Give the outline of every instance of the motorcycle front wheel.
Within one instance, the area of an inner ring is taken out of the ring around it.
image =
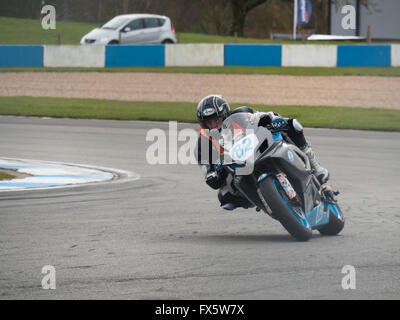
[[[306,218],[300,205],[297,205],[290,201],[278,180],[272,175],[270,175],[259,183],[260,190],[267,203],[270,207],[273,215],[294,238],[299,241],[306,241],[310,239],[312,235],[312,231],[311,226]]]
[[[325,226],[322,228],[318,230],[321,234],[326,235],[332,235],[330,236],[336,235],[340,232],[341,232],[343,228],[345,223],[345,219],[343,213],[338,204],[330,204],[328,205],[329,215],[329,223]]]

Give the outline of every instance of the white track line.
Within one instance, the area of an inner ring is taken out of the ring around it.
[[[46,183],[50,184],[58,183],[57,178],[63,184],[61,185],[30,187],[9,187],[2,189],[0,185],[0,192],[17,191],[54,189],[80,187],[78,186],[109,183],[119,183],[141,179],[139,175],[133,172],[112,168],[103,167],[81,164],[74,164],[62,162],[46,161],[28,159],[6,158],[1,157],[0,160],[0,168],[1,166],[1,161],[16,162],[21,163],[22,166],[26,166],[25,171],[24,168],[20,168],[18,172],[32,173],[33,176],[21,179],[15,179],[7,181],[8,183],[13,184],[13,182],[24,184],[34,185],[36,183]],[[92,173],[99,173],[96,179],[96,174],[90,176]],[[89,179],[83,177],[89,174]],[[63,176],[61,177],[50,177],[53,175],[57,176]],[[72,168],[71,172],[67,171]],[[80,172],[82,176],[78,176]],[[39,174],[41,176],[34,177]],[[71,177],[67,177],[70,173]],[[106,175],[101,175],[102,172]],[[48,166],[46,172],[46,165]]]

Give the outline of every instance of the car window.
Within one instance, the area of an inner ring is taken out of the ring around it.
[[[163,19],[159,18],[158,20],[159,24],[159,26],[163,26],[165,24],[166,20],[167,19]]]
[[[144,29],[144,19],[136,19],[127,24],[126,27],[128,27],[132,30],[131,31],[142,29]]]
[[[145,20],[145,27],[148,28],[156,28],[160,27],[159,19],[155,18],[147,18],[143,19]]]

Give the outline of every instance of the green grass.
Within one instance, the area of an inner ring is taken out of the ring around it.
[[[179,33],[179,42],[182,43],[254,43],[261,44],[265,43],[270,44],[289,43],[293,43],[293,41],[272,40],[268,39],[252,38],[237,37],[236,39],[232,36],[224,36],[204,34],[192,33]]]
[[[250,38],[227,36],[211,35],[207,34],[189,33],[180,33],[179,38],[180,43],[244,43],[267,44],[322,44],[326,45],[339,44],[359,44],[364,42],[356,41],[311,41],[303,40],[305,41],[281,40],[272,40],[264,38]],[[381,42],[372,42],[375,43],[383,43]],[[397,41],[392,42],[396,43]]]
[[[69,45],[78,44],[83,36],[93,29],[100,26],[96,24],[75,22],[56,21],[56,30],[43,30],[40,19],[35,20],[31,19],[24,19],[4,17],[0,17],[0,44],[58,44],[58,33],[61,37],[61,44],[67,44]],[[285,43],[310,44],[352,44],[360,42],[348,41],[288,41],[264,39],[246,38],[239,37],[236,39],[232,36],[223,36],[203,34],[193,33],[178,33],[180,43],[270,43],[274,44]]]
[[[0,171],[0,181],[3,180],[10,180],[14,178],[12,175],[7,174]]]
[[[0,44],[58,44],[58,35],[60,32],[61,38],[61,44],[79,44],[81,37],[99,25],[77,22],[68,22],[56,21],[56,30],[45,30],[42,28],[40,19],[35,20],[29,19],[23,19],[0,17]]]
[[[0,68],[0,72],[134,72],[167,73],[221,74],[249,74],[280,75],[315,76],[373,76],[400,77],[400,67],[381,68],[377,67],[372,67],[368,68],[362,67],[349,67],[335,68],[313,67],[259,67],[225,66],[223,67],[124,67],[102,68],[59,67],[6,67]]]
[[[161,121],[176,120],[182,122],[196,122],[196,104],[183,102],[136,102],[89,99],[82,99],[18,97],[0,97],[0,115],[37,116],[72,118],[113,119],[122,120],[142,120]],[[400,110],[355,108],[349,107],[305,106],[284,106],[250,105],[260,111],[267,111],[274,110],[286,117],[297,118],[305,127],[317,127],[347,129],[376,130],[383,131],[400,131]],[[239,106],[242,104],[232,104],[232,109]]]

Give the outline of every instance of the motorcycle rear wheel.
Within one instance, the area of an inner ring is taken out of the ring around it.
[[[310,239],[312,235],[312,230],[310,225],[306,219],[303,210],[300,208],[293,208],[280,184],[275,177],[271,175],[260,182],[259,186],[261,192],[272,211],[272,213],[280,222],[285,229],[298,241],[306,241]],[[295,212],[301,209],[302,216],[298,213]]]

